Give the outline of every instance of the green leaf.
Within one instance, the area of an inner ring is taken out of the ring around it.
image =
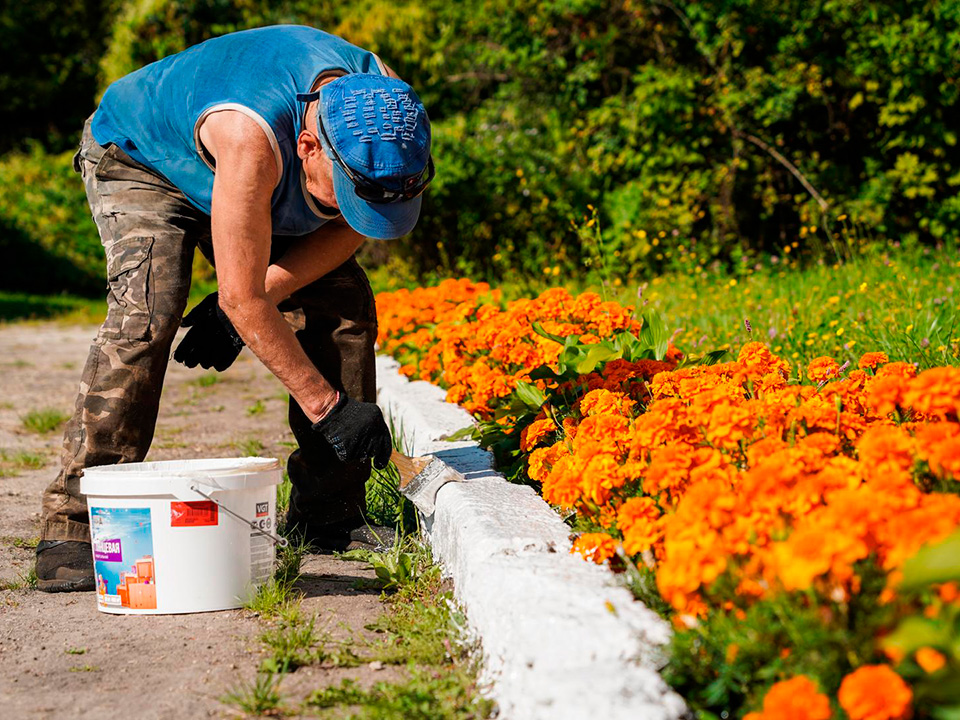
[[[903,565],[903,578],[900,584],[900,588],[906,590],[917,590],[932,584],[960,580],[960,532],[956,532],[941,543],[924,547]]]
[[[534,385],[523,381],[518,381],[516,386],[515,393],[518,399],[526,406],[534,409],[538,409],[546,402],[546,397],[542,391]]]
[[[930,711],[936,720],[960,720],[960,705],[954,705],[945,707],[934,708]]]
[[[670,335],[661,317],[658,313],[651,311],[642,317],[642,327],[639,339],[644,354],[651,353],[654,359],[661,360],[665,357],[669,343]]]
[[[586,353],[583,358],[576,363],[575,368],[578,373],[582,375],[588,374],[593,372],[601,365],[610,360],[621,356],[621,353],[608,346],[601,344],[593,345]]]
[[[564,376],[557,373],[548,365],[541,365],[530,372],[530,378],[533,380],[552,380],[557,382],[561,382],[566,379]]]
[[[643,347],[638,338],[628,331],[622,331],[614,336],[612,343],[615,348],[620,351],[620,357],[632,362],[642,358],[643,351]]]
[[[535,332],[545,338],[549,339],[562,345],[566,345],[566,338],[550,333],[544,329],[540,322],[534,321],[531,326],[534,331]]]
[[[476,441],[480,439],[481,435],[481,431],[479,427],[475,425],[469,425],[439,439],[452,442],[464,440],[469,440]]]
[[[677,369],[682,369],[695,366],[700,366],[715,365],[725,358],[730,352],[726,350],[713,350],[699,356],[687,356],[678,364]]]
[[[947,628],[934,620],[918,616],[911,616],[904,619],[893,633],[884,638],[883,643],[884,647],[892,647],[902,652],[904,656],[910,655],[920,648],[925,646],[942,647],[949,642],[949,634]]]

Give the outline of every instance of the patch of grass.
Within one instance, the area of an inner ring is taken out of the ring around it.
[[[784,359],[803,364],[825,354],[842,363],[849,360],[854,366],[864,351],[884,351],[892,361],[918,362],[921,370],[935,365],[960,365],[960,285],[957,281],[960,256],[956,247],[934,248],[884,243],[841,262],[801,263],[789,255],[769,256],[731,267],[701,265],[694,261],[644,283],[641,302],[658,310],[675,336],[674,343],[684,352],[695,354],[715,348],[728,349],[735,355],[747,341],[762,341]],[[628,279],[611,298],[626,304],[637,305],[637,285]],[[743,320],[749,319],[753,331],[748,333]]]
[[[21,572],[14,580],[0,580],[0,591],[5,590],[34,589],[37,584],[37,578],[35,568],[31,565],[30,569],[25,572]]]
[[[66,648],[65,651],[66,654],[75,655],[82,655],[87,652],[86,648]]]
[[[253,416],[261,414],[266,410],[266,405],[262,400],[258,399],[253,405],[247,407],[246,411],[248,415]]]
[[[16,407],[14,403],[7,401],[3,401],[5,402],[0,402],[0,409],[7,410],[12,410]]]
[[[222,702],[235,706],[245,713],[258,716],[267,715],[280,715],[281,699],[277,687],[281,678],[274,674],[261,672],[257,676],[254,682],[242,683],[222,697]]]
[[[73,666],[69,668],[69,672],[97,672],[101,669],[97,666],[87,664],[82,666]]]
[[[266,447],[263,442],[256,438],[252,437],[232,442],[231,445],[241,453],[241,455],[249,457],[258,456],[264,451]]]
[[[304,544],[291,542],[287,547],[278,547],[277,566],[273,577],[258,587],[244,605],[244,608],[264,618],[274,618],[293,611],[290,607],[297,607],[303,594],[294,587],[300,576],[300,567],[307,548]]]
[[[480,697],[476,691],[474,676],[470,669],[460,668],[438,670],[411,668],[408,679],[397,683],[378,682],[368,689],[361,688],[354,680],[346,679],[339,685],[318,690],[308,697],[306,704],[320,711],[319,717],[332,717],[334,711],[345,706],[356,707],[349,717],[359,720],[394,720],[400,718],[407,720],[480,720],[494,716],[495,704],[491,701]]]
[[[181,441],[173,440],[164,441],[156,442],[152,446],[158,449],[172,449],[185,448],[190,446],[186,443]]]
[[[316,647],[321,640],[315,632],[315,617],[304,619],[298,605],[295,610],[289,609],[282,616],[277,625],[265,631],[260,637],[260,642],[271,655],[261,663],[261,672],[284,673],[295,671],[298,667],[316,662],[322,657],[322,651]]]
[[[25,470],[41,469],[46,463],[46,458],[41,455],[24,451],[20,451],[13,453],[9,453],[5,451],[0,451],[0,477],[18,474]]]
[[[382,639],[370,646],[366,654],[373,659],[388,664],[401,664],[441,665],[452,660],[450,638],[458,636],[465,626],[465,618],[453,602],[452,592],[443,588],[438,565],[431,565],[416,581],[403,585],[389,601],[388,611],[366,628],[383,635]]]
[[[390,720],[478,720],[495,716],[493,703],[480,697],[476,684],[475,652],[463,643],[465,620],[441,580],[439,567],[431,563],[429,549],[407,536],[393,550],[383,553],[347,554],[343,556],[365,560],[376,568],[392,568],[380,583],[394,588],[392,593],[384,596],[388,610],[367,628],[378,635],[373,641],[354,636],[340,642],[317,630],[315,616],[306,617],[300,605],[302,595],[294,588],[304,550],[302,545],[281,549],[275,575],[247,605],[269,624],[259,638],[265,655],[255,682],[241,684],[222,699],[248,714],[269,715],[293,714]],[[305,665],[320,664],[327,668],[350,668],[373,662],[405,666],[403,681],[391,683],[381,682],[366,690],[350,680],[338,686],[316,690],[301,707],[284,707],[279,685],[281,678]]]
[[[106,314],[106,305],[102,299],[89,299],[66,295],[35,295],[23,293],[0,292],[0,321],[12,321],[56,319],[63,322],[89,324],[102,322]]]
[[[278,520],[278,528],[283,519],[289,507],[292,485],[286,470],[283,470],[281,484],[277,486],[276,512]],[[280,528],[281,535],[285,532],[285,528]]]
[[[40,540],[39,536],[35,536],[31,538],[25,538],[14,536],[6,536],[3,541],[16,548],[32,550],[36,548]]]
[[[69,415],[54,408],[46,408],[38,410],[32,410],[21,417],[21,422],[26,430],[40,434],[45,434],[53,432],[57,430],[69,419]]]
[[[406,536],[394,544],[392,548],[381,552],[366,550],[355,550],[341,553],[337,556],[343,559],[367,562],[374,569],[379,586],[385,590],[401,589],[415,584],[423,575],[436,569],[425,546]]]
[[[402,535],[419,532],[419,518],[414,505],[399,493],[399,474],[394,464],[390,463],[383,471],[373,467],[365,487],[367,516],[371,524],[396,527]],[[394,448],[407,455],[412,455],[412,450],[406,443],[410,438],[406,435],[402,422],[397,422],[389,415],[387,419]]]
[[[221,377],[215,370],[202,375],[195,379],[188,382],[189,385],[204,388],[212,386],[223,381]]]

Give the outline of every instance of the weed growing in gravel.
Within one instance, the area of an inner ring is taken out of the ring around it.
[[[14,580],[0,580],[0,591],[5,590],[34,589],[37,584],[37,578],[35,569],[32,565],[29,570],[25,572],[21,572]]]
[[[25,538],[14,536],[7,536],[2,539],[5,542],[16,548],[22,549],[33,550],[37,547],[40,539],[38,535],[30,538]]]
[[[277,690],[278,685],[282,676],[260,672],[257,676],[255,681],[248,683],[241,683],[221,699],[225,703],[234,705],[247,714],[260,715],[277,714],[281,704],[281,698]]]
[[[87,652],[86,648],[69,648],[65,649],[65,654],[76,655],[82,655]]]
[[[188,384],[203,388],[212,386],[222,381],[220,375],[216,372],[210,372],[206,373],[191,381]]]
[[[279,533],[284,534],[286,528],[279,525],[285,524],[285,515],[289,507],[290,497],[292,489],[292,485],[286,470],[283,470],[281,484],[277,486],[276,513],[278,520]]]
[[[307,547],[302,543],[291,542],[287,547],[278,547],[277,566],[273,577],[267,582],[259,586],[256,592],[244,603],[244,608],[265,618],[273,618],[298,608],[302,593],[294,587],[300,576],[300,567]]]
[[[60,428],[61,426],[70,416],[54,408],[46,408],[39,410],[34,410],[30,411],[21,417],[22,424],[29,431],[41,434],[45,434],[50,433]]]
[[[360,561],[370,564],[376,574],[377,586],[384,590],[396,590],[416,583],[424,573],[435,569],[427,549],[409,536],[401,538],[392,548],[381,552],[359,549],[338,554],[341,559]]]
[[[248,407],[246,411],[248,415],[253,416],[261,414],[266,410],[266,406],[263,401],[258,399],[254,404]]]
[[[242,456],[253,457],[258,456],[264,451],[266,446],[258,439],[253,437],[233,442],[232,446],[238,450]]]
[[[363,689],[354,680],[343,680],[340,685],[317,690],[307,699],[306,704],[319,712],[321,718],[339,716],[334,711],[345,706],[356,707],[349,717],[359,720],[385,720],[399,718],[406,720],[477,720],[493,717],[495,705],[492,701],[478,696],[472,671],[466,667],[441,670],[412,668],[408,680],[397,683],[378,682],[368,689]]]
[[[301,666],[313,663],[321,657],[321,653],[316,647],[320,640],[315,631],[315,617],[304,619],[298,606],[291,606],[285,614],[287,619],[281,618],[277,625],[265,631],[260,637],[260,642],[270,653],[270,657],[261,662],[261,671],[273,673],[285,673],[294,671]]]
[[[9,453],[5,451],[0,451],[0,477],[5,477],[18,474],[25,470],[30,470],[42,468],[46,464],[46,459],[41,455],[22,451],[13,453]]]

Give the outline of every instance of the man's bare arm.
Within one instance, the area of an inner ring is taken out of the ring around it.
[[[329,273],[350,258],[363,242],[365,238],[351,229],[346,223],[339,220],[332,220],[312,233],[296,241],[278,261],[268,267],[265,280],[266,293],[276,305],[293,293]]]
[[[291,329],[277,309],[273,293],[268,293],[266,282],[271,242],[271,198],[278,172],[272,150],[264,133],[253,120],[240,113],[227,111],[211,115],[201,128],[201,140],[217,160],[212,202],[212,233],[217,273],[220,305],[248,346],[267,368],[277,376],[313,422],[321,418],[336,402],[336,392],[307,357]],[[275,271],[275,292],[284,292],[295,283],[289,276],[290,269]]]

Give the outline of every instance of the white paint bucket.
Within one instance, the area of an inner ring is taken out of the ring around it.
[[[203,612],[240,607],[258,585],[273,575],[276,543],[285,544],[276,534],[276,487],[281,481],[280,463],[275,459],[247,457],[120,464],[86,469],[80,481],[80,491],[87,496],[99,611],[117,614],[166,614]]]

